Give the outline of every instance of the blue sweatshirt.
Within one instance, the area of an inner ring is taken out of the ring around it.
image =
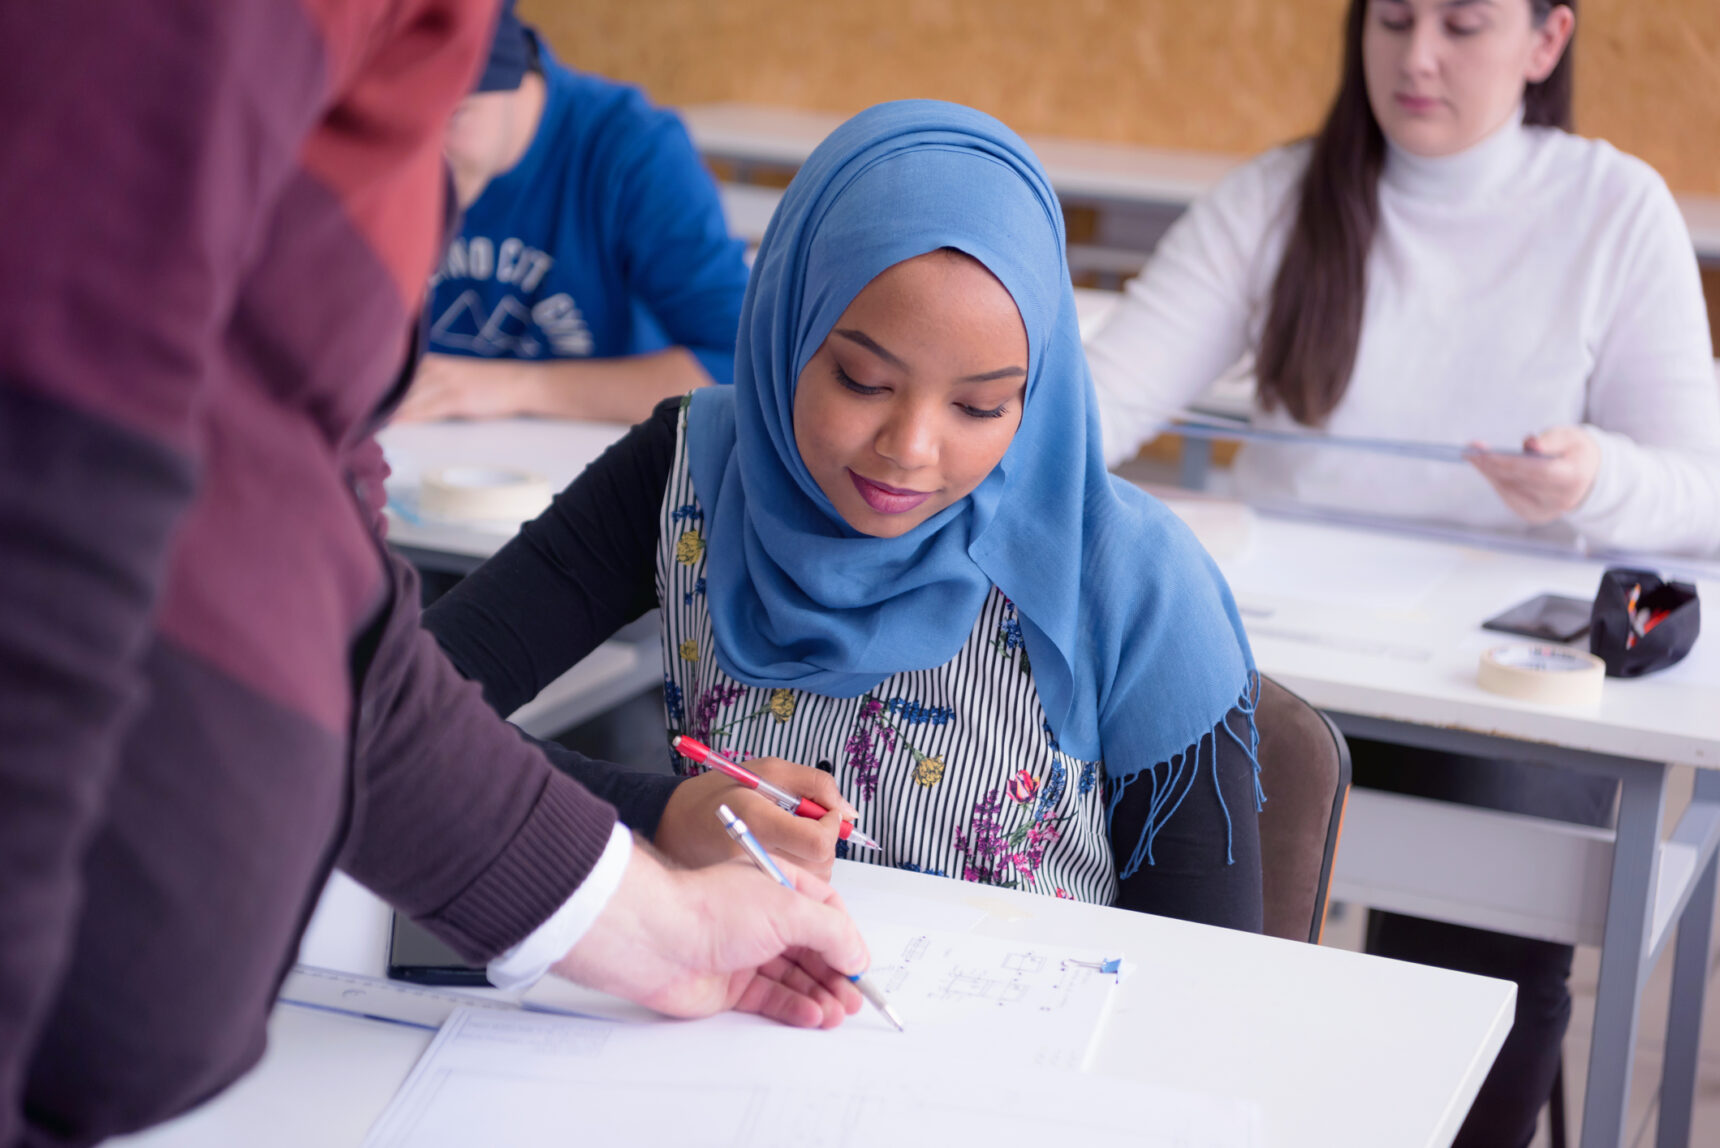
[[[739,313],[747,279],[742,243],[729,236],[718,195],[678,117],[651,105],[637,89],[572,71],[557,61],[540,41],[538,47],[547,93],[542,119],[530,147],[517,165],[491,182],[468,212],[432,283],[430,350],[450,354],[513,359],[607,358],[684,345],[717,382],[731,383]]]

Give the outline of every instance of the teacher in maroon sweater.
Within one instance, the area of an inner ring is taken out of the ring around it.
[[[865,948],[827,887],[807,877],[798,896],[737,865],[672,872],[616,825],[618,814],[493,715],[419,627],[413,576],[378,541],[379,455],[369,435],[404,377],[416,314],[445,229],[442,127],[472,83],[496,16],[495,0],[55,0],[0,5],[0,340],[0,1146],[82,1145],[162,1120],[214,1095],[261,1056],[267,1015],[321,886],[337,864],[472,958],[521,981],[549,969],[681,1016],[741,1007],[796,1024],[835,1024],[860,1001],[841,973],[863,968]],[[666,795],[626,788],[608,769],[587,774],[648,823]]]

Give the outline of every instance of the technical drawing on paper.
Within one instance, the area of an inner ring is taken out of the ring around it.
[[[1048,963],[1045,957],[1033,952],[1011,952],[1004,955],[999,969],[977,969],[955,966],[950,968],[940,987],[930,993],[934,998],[948,1000],[965,997],[987,999],[1003,1004],[1023,1002],[1036,987],[1036,979]],[[1048,987],[1054,990],[1059,986],[1054,983]]]
[[[1072,1007],[1086,1013],[1097,997],[1101,1007],[1112,981],[1097,974],[1097,962],[1081,962],[1075,952],[965,934],[906,932],[875,938],[876,953],[898,953],[894,962],[883,958],[874,965],[873,975],[885,994],[903,1004],[914,1003],[915,1011],[933,1023],[971,1016],[976,1007],[993,1006],[1012,1012],[1062,1012]]]

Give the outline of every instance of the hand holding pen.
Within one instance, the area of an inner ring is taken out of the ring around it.
[[[816,820],[823,818],[829,812],[826,807],[809,798],[790,793],[770,783],[744,767],[728,759],[697,740],[679,735],[672,740],[672,747],[682,756],[696,763],[718,771],[735,781],[768,797],[782,809],[798,816]],[[852,844],[874,849],[882,848],[873,838],[858,830],[849,820],[842,820],[838,836]]]
[[[724,829],[760,870],[780,884],[792,890],[795,886],[771,858],[740,818],[726,805],[719,806],[718,814]],[[903,1024],[880,990],[862,974],[853,974],[848,978],[860,992],[890,1023],[898,1031],[905,1031]]]
[[[750,823],[771,854],[827,881],[831,873],[844,821],[857,815],[827,772],[771,757],[749,759],[744,771],[784,795],[782,801],[767,790],[739,783],[716,767],[677,782],[651,835],[653,844],[680,864],[694,869],[734,858],[737,849],[718,822],[717,807],[725,802]],[[817,819],[796,815],[803,796],[827,812]]]

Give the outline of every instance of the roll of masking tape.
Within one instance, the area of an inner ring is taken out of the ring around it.
[[[1600,658],[1588,653],[1553,645],[1503,645],[1482,653],[1478,673],[1478,684],[1489,691],[1526,701],[1562,705],[1594,704],[1600,700],[1605,677],[1605,664]]]
[[[548,480],[535,474],[503,467],[464,465],[433,470],[425,474],[421,480],[419,503],[422,514],[447,520],[520,523],[541,513],[552,499]]]

